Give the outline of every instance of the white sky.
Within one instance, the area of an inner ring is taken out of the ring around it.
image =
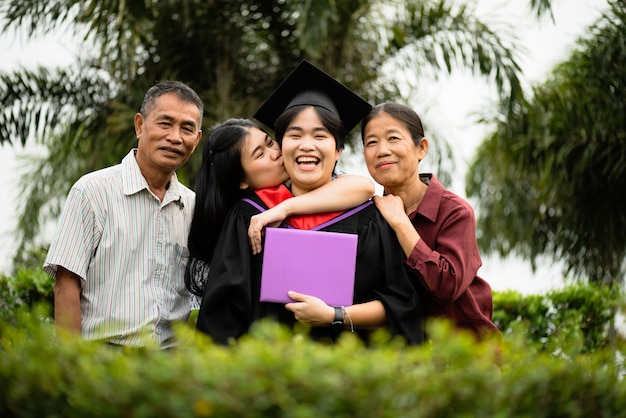
[[[553,65],[564,59],[575,40],[600,14],[607,5],[606,0],[553,0],[556,25],[547,19],[538,24],[527,12],[528,0],[466,0],[476,5],[479,16],[497,19],[513,26],[522,46],[527,52],[520,60],[525,77],[532,82],[541,82]],[[428,121],[453,144],[456,154],[456,176],[449,188],[464,197],[464,178],[468,165],[487,128],[477,124],[471,114],[477,110],[488,108],[494,103],[495,91],[484,83],[465,75],[442,80],[431,87],[432,97],[428,97],[429,107]],[[532,274],[529,262],[513,258],[505,259],[483,256],[483,266],[479,272],[492,286],[495,290],[514,289],[524,293],[538,293],[562,285],[560,268],[545,260],[536,273]],[[37,65],[66,65],[73,62],[76,45],[63,34],[50,35],[36,41],[25,43],[22,38],[15,39],[2,32],[0,36],[0,71],[7,72],[22,66],[31,68]],[[31,150],[18,147],[1,146],[0,151],[0,195],[5,202],[0,207],[0,273],[9,273],[14,245],[13,233],[17,216],[14,202],[18,195],[15,184],[19,174],[17,156]],[[427,158],[420,167],[421,171],[430,171]]]

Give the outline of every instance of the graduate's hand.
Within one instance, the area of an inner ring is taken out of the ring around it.
[[[286,217],[286,212],[277,206],[264,212],[258,214],[251,217],[248,232],[249,239],[253,254],[259,254],[262,250],[262,234],[265,226],[279,226],[281,221]]]
[[[285,308],[293,313],[296,320],[314,327],[328,326],[334,319],[335,312],[334,308],[328,305],[320,299],[314,296],[298,293],[290,290],[287,295],[296,302],[286,304]]]

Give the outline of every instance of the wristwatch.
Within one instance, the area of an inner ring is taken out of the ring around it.
[[[330,327],[333,334],[337,335],[342,331],[344,330],[345,326],[345,324],[343,315],[343,311],[341,307],[334,307],[335,313],[334,320],[331,322]]]

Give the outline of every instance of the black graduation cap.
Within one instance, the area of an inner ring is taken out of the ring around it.
[[[340,117],[348,134],[371,109],[371,105],[355,93],[326,73],[304,59],[275,90],[254,114],[255,118],[267,126],[274,130],[276,119],[287,109],[297,106],[315,106],[324,108]]]

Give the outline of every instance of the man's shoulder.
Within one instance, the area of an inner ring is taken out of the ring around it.
[[[136,161],[133,154],[134,153],[134,149],[123,157],[120,163],[93,171],[85,174],[75,183],[75,187],[80,187],[82,186],[96,188],[100,186],[111,186],[110,182],[116,179],[121,179],[125,176],[129,176],[135,166],[138,169]]]
[[[74,188],[89,189],[97,188],[101,186],[110,186],[110,181],[122,174],[122,167],[120,163],[116,165],[107,167],[85,174],[75,183]]]

